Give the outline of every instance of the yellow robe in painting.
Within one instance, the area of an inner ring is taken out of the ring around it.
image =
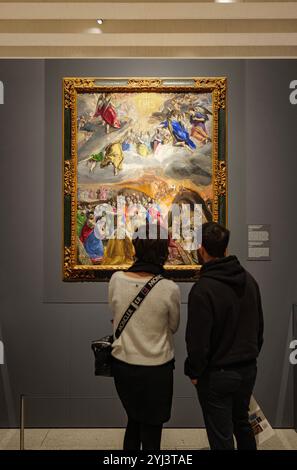
[[[147,157],[149,155],[149,151],[147,146],[143,143],[139,143],[137,146],[138,153],[143,157]]]
[[[134,260],[135,252],[134,247],[131,240],[126,235],[125,239],[109,239],[106,247],[104,256],[102,262],[103,265],[115,265],[128,264],[132,264]]]

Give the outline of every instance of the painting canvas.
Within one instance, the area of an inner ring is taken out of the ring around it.
[[[179,239],[175,237],[173,207],[180,208],[180,215],[188,207],[189,229],[193,228],[194,207],[200,207],[201,222],[214,220],[225,224],[226,202],[226,159],[225,140],[226,78],[166,79],[94,79],[64,78],[64,256],[63,271],[65,280],[107,280],[115,270],[128,268],[134,261],[133,234],[144,223],[159,224],[167,227],[169,242],[169,256],[165,266],[169,277],[181,280],[192,280],[198,268],[197,250],[193,248],[193,240],[182,231]]]

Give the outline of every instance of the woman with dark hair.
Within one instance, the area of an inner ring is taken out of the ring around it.
[[[159,450],[160,446],[163,423],[170,419],[173,389],[174,352],[173,345],[173,335],[179,326],[180,304],[180,292],[178,287],[173,281],[163,278],[152,288],[135,312],[120,336],[113,344],[113,370],[116,389],[128,416],[128,420],[124,440],[124,450]],[[168,237],[158,225],[148,225],[137,230],[133,238],[136,260],[132,267],[126,272],[120,271],[113,274],[109,284],[109,302],[113,315],[113,325],[115,332],[124,313],[130,304],[147,282],[155,276],[164,273],[163,267],[168,257]]]

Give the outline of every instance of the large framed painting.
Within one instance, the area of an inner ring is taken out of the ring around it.
[[[134,261],[133,233],[143,222],[167,226],[169,241],[169,256],[165,266],[169,278],[181,281],[193,280],[199,269],[197,253],[190,236],[182,230],[180,237],[175,237],[174,218],[183,221],[183,210],[188,210],[188,234],[194,233],[193,224],[196,207],[200,208],[200,221],[216,221],[226,225],[227,178],[226,174],[226,77],[198,77],[185,79],[169,78],[117,78],[63,78],[63,164],[64,182],[63,189],[64,231],[63,280],[68,281],[87,281],[108,280],[114,271],[127,269]]]

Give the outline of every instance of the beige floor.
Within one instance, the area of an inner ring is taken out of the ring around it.
[[[124,431],[123,429],[26,429],[25,434],[25,448],[37,450],[59,450],[82,449],[92,449],[96,450],[105,449],[112,450],[121,449]],[[171,450],[178,449],[184,450],[203,449],[208,447],[207,437],[204,429],[164,429],[162,439],[162,448]],[[297,450],[297,434],[294,430],[282,429],[277,429],[274,436],[259,447],[260,449],[283,450]],[[0,450],[8,450],[19,449],[19,429],[0,429]]]

